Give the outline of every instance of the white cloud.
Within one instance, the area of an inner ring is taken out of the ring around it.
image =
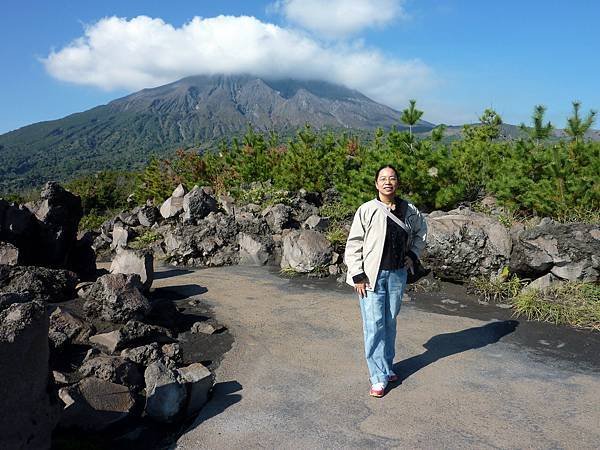
[[[271,5],[270,9],[282,13],[288,20],[320,35],[332,38],[345,36],[356,33],[365,28],[372,27],[381,27],[400,17],[406,17],[401,0],[279,0]]]
[[[52,52],[42,60],[49,74],[60,80],[78,84],[95,86],[108,90],[122,88],[134,90],[162,85],[190,75],[217,74],[248,74],[271,78],[319,79],[341,84],[358,90],[373,99],[397,108],[404,107],[408,98],[421,98],[436,82],[433,71],[420,60],[399,60],[359,44],[323,44],[299,32],[260,21],[253,17],[220,16],[212,18],[196,17],[178,29],[160,19],[139,16],[130,20],[116,17],[104,18],[85,28],[84,35],[63,48]]]

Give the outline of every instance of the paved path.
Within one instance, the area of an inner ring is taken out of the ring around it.
[[[212,307],[217,318],[228,327],[235,337],[235,343],[216,372],[216,385],[213,397],[190,428],[177,442],[177,449],[235,449],[264,448],[291,449],[348,448],[545,448],[591,449],[600,447],[600,374],[596,367],[583,368],[569,361],[544,356],[522,345],[519,338],[531,324],[511,321],[483,320],[428,312],[413,302],[403,304],[398,326],[397,367],[404,381],[391,389],[382,400],[368,397],[368,379],[363,355],[359,309],[351,291],[328,288],[313,282],[283,279],[260,268],[229,267],[199,271],[157,280],[155,286],[180,286],[197,284],[208,289],[200,298]],[[584,345],[586,333],[574,340],[553,344],[552,335],[543,344],[558,347]],[[491,306],[489,319],[497,315]]]

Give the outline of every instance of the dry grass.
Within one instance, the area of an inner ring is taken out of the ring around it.
[[[503,277],[499,277],[492,279],[485,277],[481,277],[471,280],[468,286],[469,291],[483,297],[486,302],[503,303],[510,301],[519,294],[525,284],[524,281],[515,276],[514,276],[507,280]]]
[[[512,300],[515,316],[524,316],[530,320],[544,321],[558,324],[600,331],[600,286],[592,283],[570,282],[564,282],[543,290],[532,289],[522,292]]]

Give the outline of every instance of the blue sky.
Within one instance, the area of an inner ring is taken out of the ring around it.
[[[145,87],[160,85],[194,73],[252,72],[262,76],[294,76],[298,78],[323,78],[358,89],[378,101],[400,110],[413,97],[425,112],[424,119],[437,123],[459,124],[474,121],[486,107],[494,107],[508,123],[528,122],[535,104],[546,104],[550,121],[563,128],[573,100],[582,100],[584,111],[600,108],[600,33],[596,30],[600,19],[600,2],[583,0],[555,1],[377,0],[155,1],[139,0],[90,2],[86,1],[29,1],[3,0],[0,17],[0,57],[3,62],[0,72],[0,134],[34,122],[58,118],[93,107]]]

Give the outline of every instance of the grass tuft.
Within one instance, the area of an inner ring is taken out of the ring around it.
[[[545,321],[557,324],[600,331],[600,286],[596,284],[577,282],[564,282],[550,287],[543,290],[533,289],[523,291],[513,299],[513,308],[516,316],[524,316],[529,320]]]
[[[516,276],[507,279],[503,277],[497,277],[492,279],[485,277],[479,277],[471,280],[468,286],[469,291],[482,296],[485,301],[488,302],[501,303],[508,302],[519,294],[525,283]]]

